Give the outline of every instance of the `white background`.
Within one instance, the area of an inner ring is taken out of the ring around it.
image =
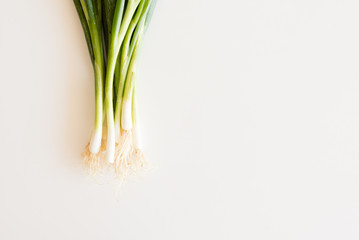
[[[159,167],[146,177],[131,181],[122,190],[120,197],[116,200],[113,185],[98,185],[88,178],[81,166],[80,154],[89,139],[93,120],[93,75],[84,37],[72,0],[20,0],[16,1],[2,1],[0,9],[0,55],[1,83],[0,108],[0,239],[130,240],[220,239],[271,240],[355,240],[359,238],[359,3],[355,0],[262,0],[240,1],[188,0],[179,1],[159,0],[142,52],[138,93],[147,157]]]

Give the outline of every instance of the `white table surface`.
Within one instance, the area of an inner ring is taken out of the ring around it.
[[[237,1],[187,0],[181,1],[159,0],[142,52],[138,90],[141,120],[147,157],[158,167],[146,177],[131,181],[122,190],[119,201],[115,199],[113,185],[97,185],[87,177],[80,164],[80,154],[89,138],[93,120],[93,76],[84,36],[72,1],[67,0],[2,1],[0,9],[0,64],[1,68],[0,127],[0,239],[133,240],[237,239],[250,240],[359,240],[359,2],[354,0],[270,0]]]

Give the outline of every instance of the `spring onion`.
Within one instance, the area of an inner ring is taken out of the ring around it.
[[[129,175],[145,168],[146,162],[143,154],[138,121],[135,89],[138,72],[137,68],[140,51],[144,36],[152,15],[156,0],[73,0],[83,29],[94,71],[95,93],[95,120],[93,132],[89,143],[83,155],[89,172],[94,173],[104,170],[104,166],[111,166],[117,176],[123,179]]]

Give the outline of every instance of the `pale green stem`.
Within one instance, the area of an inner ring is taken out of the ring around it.
[[[93,61],[95,80],[95,121],[94,132],[90,144],[90,150],[92,153],[96,153],[100,150],[102,131],[103,109],[103,91],[104,63],[102,43],[102,36],[98,27],[93,5],[89,5],[89,9],[88,10],[85,1],[81,0],[81,4],[86,17],[92,41],[94,57],[94,63]]]
[[[136,43],[130,62],[128,69],[125,85],[124,90],[123,97],[123,101],[127,100],[131,100],[132,96],[132,92],[134,83],[134,81],[132,81],[132,75],[135,71],[136,73],[137,60],[140,51],[142,40],[143,35],[142,32],[141,32]]]
[[[132,118],[133,126],[137,125],[137,114],[138,116],[137,109],[137,103],[136,86],[136,77],[133,77],[134,85],[132,92]]]

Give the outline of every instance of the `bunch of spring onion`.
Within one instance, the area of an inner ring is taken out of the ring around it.
[[[95,85],[95,120],[93,132],[89,143],[83,155],[89,171],[93,173],[103,170],[105,166],[112,168],[118,177],[123,178],[144,168],[146,164],[143,154],[137,117],[137,106],[135,93],[136,79],[138,73],[137,69],[139,54],[144,36],[152,15],[156,0],[74,0],[75,5],[82,25],[93,66]]]

